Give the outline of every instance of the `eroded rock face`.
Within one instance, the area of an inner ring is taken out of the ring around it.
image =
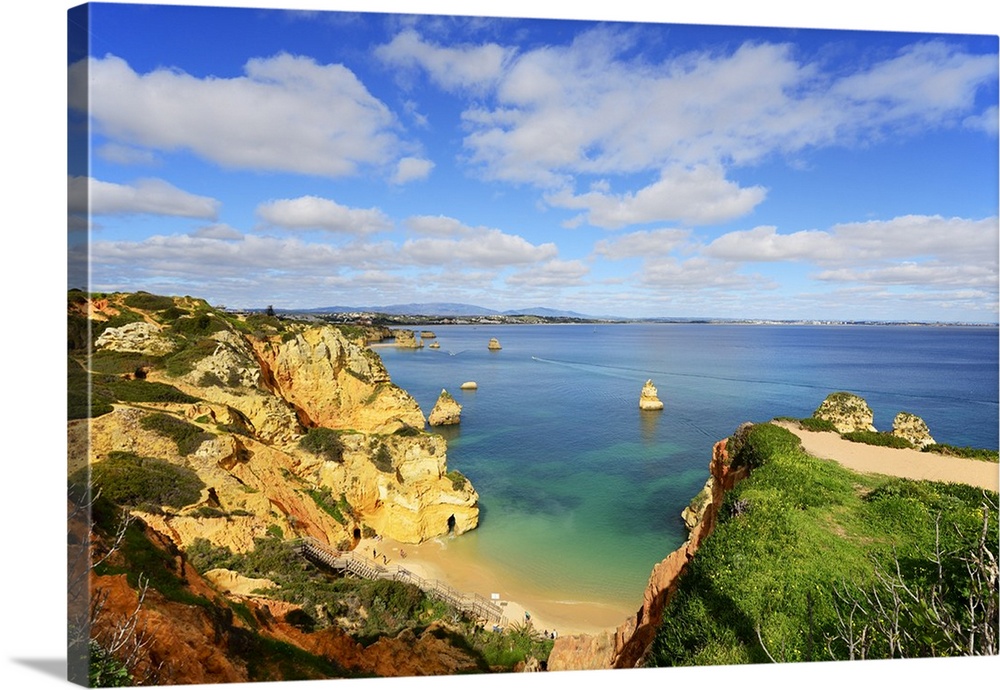
[[[934,439],[931,435],[928,426],[920,417],[907,412],[901,412],[894,418],[893,425],[892,434],[896,436],[904,439],[916,446],[921,447],[935,443]]]
[[[460,423],[461,406],[447,391],[443,389],[432,411],[429,416],[428,421],[431,426],[437,426],[454,425]]]
[[[847,392],[835,392],[827,396],[813,414],[813,417],[831,422],[840,434],[857,431],[876,431],[873,422],[873,413],[863,398]]]
[[[256,388],[260,382],[260,369],[251,349],[245,341],[230,331],[223,330],[213,334],[212,338],[218,342],[213,353],[197,362],[191,372],[184,378],[193,384],[205,386],[206,383],[224,386]]]
[[[664,406],[663,402],[658,397],[657,390],[653,384],[652,380],[647,380],[642,389],[640,396],[639,405],[640,409],[649,411],[662,410]]]
[[[318,327],[304,330],[285,342],[263,341],[253,343],[259,359],[265,369],[265,379],[274,392],[295,407],[303,424],[307,426],[321,426],[334,429],[351,429],[368,433],[392,433],[406,427],[422,429],[425,423],[423,414],[413,397],[393,384],[381,360],[374,352],[349,341],[334,327]]]
[[[102,332],[95,342],[96,348],[125,352],[133,352],[157,356],[164,355],[174,350],[175,344],[169,339],[160,335],[162,329],[157,325],[141,321],[114,328],[109,328]]]
[[[324,462],[316,468],[315,482],[336,494],[343,493],[348,501],[364,518],[364,522],[382,536],[406,543],[417,543],[450,533],[461,534],[477,527],[479,511],[477,492],[467,480],[454,481],[447,473],[446,454],[447,442],[439,436],[427,434],[408,436],[393,435],[375,436],[354,434],[343,436],[342,462]]]

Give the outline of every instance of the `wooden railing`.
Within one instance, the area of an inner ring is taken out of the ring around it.
[[[444,601],[466,614],[485,624],[506,627],[507,621],[500,606],[492,601],[478,594],[463,593],[438,580],[429,580],[397,565],[389,566],[382,565],[354,551],[340,551],[311,537],[294,540],[294,545],[303,557],[344,574],[349,574],[369,580],[386,579],[408,583],[416,586],[423,591]]]

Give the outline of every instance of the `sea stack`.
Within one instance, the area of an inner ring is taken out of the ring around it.
[[[831,422],[839,434],[858,431],[876,431],[873,422],[873,413],[863,398],[851,393],[840,391],[829,394],[814,412],[813,417]]]
[[[393,329],[392,333],[395,338],[395,343],[397,347],[404,348],[417,349],[422,347],[422,342],[416,337],[416,333],[412,330],[400,329]]]
[[[892,433],[895,436],[905,439],[917,447],[921,447],[935,443],[934,439],[931,435],[928,427],[924,420],[913,414],[906,412],[900,412],[894,419]]]
[[[651,380],[647,380],[642,389],[639,402],[639,406],[641,410],[647,410],[651,411],[658,410],[662,410],[664,406],[663,402],[658,397],[657,390]]]
[[[490,339],[488,346],[488,350],[502,350],[501,345],[496,337]]]
[[[431,426],[437,426],[454,425],[460,423],[461,406],[444,388],[442,391],[432,411],[429,416],[428,421]]]
[[[461,384],[460,388],[463,390],[475,390],[479,387],[475,381],[468,381]]]

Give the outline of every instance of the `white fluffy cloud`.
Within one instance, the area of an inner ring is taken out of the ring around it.
[[[426,41],[413,29],[407,29],[398,34],[391,42],[375,48],[375,55],[387,64],[399,67],[421,67],[427,71],[433,81],[446,90],[469,89],[480,91],[493,85],[501,74],[505,64],[514,53],[513,49],[505,48],[493,43],[475,46],[470,45],[443,47]]]
[[[612,260],[616,260],[634,257],[664,256],[669,254],[686,242],[691,234],[689,230],[673,229],[661,229],[649,231],[639,231],[622,235],[614,238],[599,241],[595,244],[594,253]]]
[[[354,174],[360,166],[389,164],[397,158],[402,145],[395,131],[398,123],[385,104],[372,96],[350,69],[338,64],[322,65],[307,57],[280,54],[273,57],[249,59],[244,68],[244,76],[230,78],[198,77],[165,67],[142,75],[133,70],[125,60],[112,55],[80,61],[69,68],[69,106],[78,110],[89,109],[95,130],[121,145],[166,151],[186,150],[227,168],[292,172],[332,177]]]
[[[132,184],[122,184],[107,182],[83,176],[70,176],[68,182],[68,209],[72,214],[114,215],[144,214],[212,219],[217,217],[220,204],[217,200],[183,191],[161,179],[141,179]]]
[[[407,240],[400,249],[402,259],[424,265],[459,265],[498,269],[536,263],[554,259],[558,252],[554,242],[535,245],[518,235],[509,234],[497,229],[478,226],[468,226],[453,218],[445,216],[412,216],[403,223],[418,238]]]
[[[553,206],[574,209],[586,209],[584,216],[570,222],[571,226],[585,219],[590,225],[611,229],[650,222],[675,220],[690,225],[703,225],[723,222],[746,215],[764,199],[767,190],[759,186],[744,188],[726,179],[720,166],[699,165],[692,168],[671,167],[663,171],[658,181],[635,192],[612,194],[596,190],[579,195],[563,192],[546,196],[546,201]]]
[[[567,287],[583,284],[583,278],[590,272],[590,268],[584,262],[577,260],[566,261],[554,259],[536,267],[513,274],[507,278],[507,284],[513,286],[544,287]]]
[[[679,289],[700,291],[707,290],[745,290],[772,289],[778,286],[772,282],[757,276],[746,275],[739,272],[737,265],[726,262],[714,261],[704,257],[695,257],[683,260],[673,257],[664,257],[648,259],[644,264],[639,282],[642,286],[659,289]]]
[[[999,241],[997,217],[975,220],[934,216],[908,215],[889,220],[839,224],[826,231],[810,230],[780,235],[774,227],[766,226],[726,234],[716,239],[705,248],[705,254],[717,258],[735,261],[808,261],[822,265],[853,264],[880,261],[937,259],[955,266],[981,264],[996,267]]]
[[[470,106],[463,117],[470,132],[464,142],[485,178],[564,187],[574,174],[627,173],[679,165],[754,163],[773,153],[795,153],[809,147],[867,142],[892,131],[913,127],[958,126],[965,118],[977,116],[975,93],[997,79],[996,57],[971,55],[941,42],[922,43],[851,73],[826,73],[823,64],[801,62],[788,44],[747,43],[725,53],[693,53],[674,56],[657,65],[625,57],[630,44],[612,31],[596,30],[579,37],[572,45],[528,50],[513,59],[500,80],[493,104]]]
[[[211,239],[230,240],[239,240],[244,238],[243,233],[225,223],[219,223],[201,227],[190,233],[190,237]]]
[[[404,184],[411,181],[426,179],[429,175],[435,164],[430,160],[412,157],[405,157],[400,159],[397,165],[396,171],[391,180],[394,184]]]
[[[285,199],[270,201],[258,206],[256,213],[265,223],[291,230],[322,230],[353,235],[364,235],[392,228],[392,221],[378,208],[362,209],[350,208],[339,204],[332,200],[313,196],[304,196],[294,199]]]

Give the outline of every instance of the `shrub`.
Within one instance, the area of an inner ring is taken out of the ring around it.
[[[799,421],[800,425],[805,429],[810,431],[823,432],[831,431],[836,432],[837,430],[835,425],[829,420],[812,417],[800,419]]]
[[[382,441],[377,441],[372,449],[373,450],[372,461],[376,468],[382,472],[389,473],[394,470],[391,452],[387,446]]]
[[[92,353],[89,364],[91,371],[102,374],[117,375],[131,373],[142,367],[155,367],[162,359],[161,357],[153,356],[147,354],[131,352],[122,352],[110,350],[101,350]]]
[[[90,376],[80,364],[72,359],[68,359],[67,368],[67,419],[71,420],[95,417],[111,412],[113,408],[112,403],[115,398],[107,389],[96,386],[90,387]]]
[[[776,454],[793,452],[800,447],[800,441],[793,433],[781,427],[769,423],[753,425],[746,431],[736,449],[732,461],[733,467],[747,466],[753,469],[762,465],[771,457]]]
[[[854,442],[863,443],[869,445],[894,448],[914,448],[913,444],[905,439],[886,432],[858,431],[842,433],[844,439]]]
[[[172,377],[179,377],[190,373],[198,362],[214,353],[220,343],[210,338],[202,338],[192,343],[189,343],[169,356],[164,362],[166,373]]]
[[[137,379],[126,379],[104,376],[106,377],[95,377],[95,390],[100,383],[100,389],[107,392],[112,398],[124,402],[151,402],[190,403],[197,402],[197,398],[191,396],[168,384]]]
[[[211,314],[204,313],[194,316],[185,316],[177,319],[171,326],[171,330],[176,333],[187,336],[197,336],[204,337],[216,332],[226,329],[226,323],[221,319]]]
[[[206,539],[198,536],[186,549],[187,560],[199,573],[218,568],[232,569],[236,559],[230,548],[223,546],[216,546]]]
[[[188,310],[180,308],[176,306],[172,306],[158,313],[158,317],[165,322],[172,322],[179,318],[191,314]]]
[[[344,513],[349,512],[342,509],[346,506],[349,510],[350,507],[342,493],[340,500],[335,501],[328,486],[316,489],[309,489],[306,492],[322,510],[331,516],[338,522],[343,525],[347,525],[347,519]]]
[[[138,291],[125,297],[123,302],[130,307],[147,311],[161,311],[175,306],[173,297],[161,296],[142,291]]]
[[[446,473],[445,477],[451,481],[453,490],[458,491],[463,490],[468,480],[462,473],[457,470],[453,470]]]
[[[983,449],[968,447],[959,447],[946,444],[928,444],[920,449],[925,452],[937,453],[946,456],[976,459],[994,462],[1000,461],[1000,454],[997,450]]]
[[[315,427],[309,429],[299,441],[299,447],[311,453],[318,455],[331,462],[342,463],[344,447],[339,431],[322,427]]]
[[[164,413],[154,413],[143,418],[140,423],[144,429],[158,433],[171,439],[175,442],[179,454],[183,456],[191,454],[206,440],[211,439],[214,435],[204,431],[198,426]]]
[[[100,489],[102,497],[122,506],[137,507],[145,503],[180,508],[198,500],[205,485],[193,470],[172,464],[162,459],[142,457],[130,452],[116,451],[109,454],[106,459],[93,465],[90,469],[90,478],[94,489]],[[69,480],[74,483],[87,482],[86,467],[75,473]]]

